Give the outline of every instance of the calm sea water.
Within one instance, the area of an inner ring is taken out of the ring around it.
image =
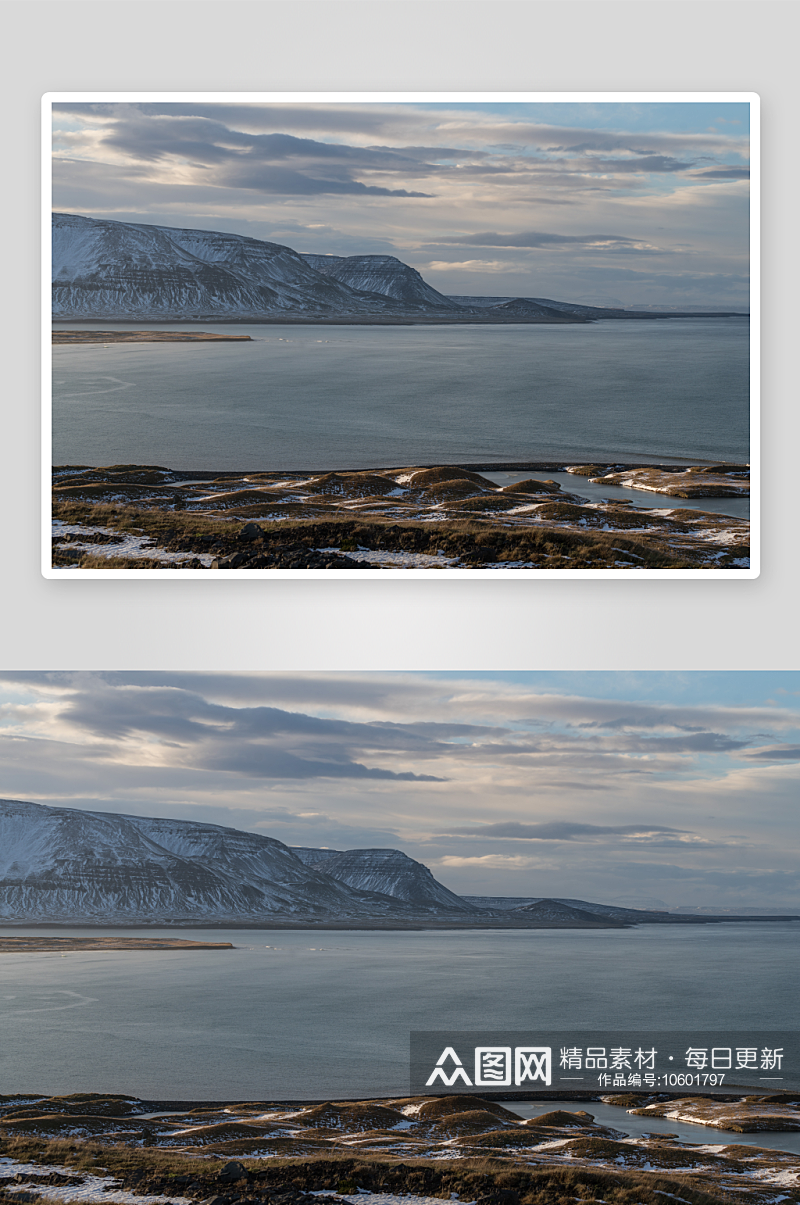
[[[191,470],[363,468],[472,461],[601,460],[749,461],[749,323],[746,319],[695,319],[608,321],[586,326],[348,327],[205,324],[184,328],[251,335],[252,344],[157,344],[54,347],[54,463],[150,463]],[[81,329],[131,329],[129,324],[81,324]]]
[[[533,1027],[680,1030],[719,1028],[798,1028],[800,921],[586,931],[335,932],[255,930],[181,930],[177,936],[235,943],[235,950],[0,954],[0,1080],[3,1092],[127,1092],[153,1099],[296,1099],[373,1097],[408,1093],[408,1043],[411,1029],[522,1030]],[[3,928],[2,934],[70,933],[64,930]],[[151,936],[175,935],[174,931],[145,930]]]

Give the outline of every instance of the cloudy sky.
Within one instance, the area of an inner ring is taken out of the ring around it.
[[[431,285],[447,294],[534,296],[594,304],[744,308],[748,307],[749,105],[740,103],[229,103],[56,103],[54,104],[54,209],[97,217],[239,233],[288,245],[303,253],[393,254],[417,268]]]
[[[205,821],[261,832],[290,844],[334,848],[394,847],[426,863],[446,886],[463,894],[550,895],[645,905],[800,909],[797,850],[800,827],[800,673],[289,673],[0,673],[0,747],[4,772],[0,796],[52,805]]]

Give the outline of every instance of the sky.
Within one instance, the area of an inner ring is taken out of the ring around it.
[[[749,105],[737,102],[663,103],[249,103],[152,102],[54,103],[53,206],[56,211],[120,220],[237,233],[317,254],[392,254],[416,268],[431,286],[448,295],[531,296],[598,305],[749,308]]]
[[[53,806],[203,821],[261,833],[289,844],[337,849],[393,847],[425,863],[446,886],[460,894],[562,897],[640,906],[800,910],[798,859],[800,752],[800,672],[316,673],[86,672],[0,672],[0,757],[5,772],[0,795]]]

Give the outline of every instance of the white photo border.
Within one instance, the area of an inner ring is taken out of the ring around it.
[[[239,92],[48,92],[42,98],[41,123],[41,288],[42,450],[41,475],[42,503],[42,577],[53,580],[120,579],[249,579],[304,578],[378,580],[476,579],[484,581],[534,579],[658,579],[745,580],[758,578],[761,570],[760,369],[760,96],[750,92]],[[729,569],[395,569],[384,572],[342,569],[96,569],[54,568],[52,564],[52,237],[52,110],[54,103],[236,103],[240,104],[345,103],[746,103],[750,107],[751,166],[750,191],[750,446],[751,488],[750,501],[751,555],[749,568]]]

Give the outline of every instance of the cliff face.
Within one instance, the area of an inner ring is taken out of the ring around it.
[[[393,256],[371,255],[342,257],[331,255],[317,255],[307,254],[302,257],[318,272],[355,290],[366,291],[392,298],[404,308],[408,308],[456,313],[463,308],[451,299],[439,293],[425,282],[419,272]]]
[[[404,901],[418,910],[457,914],[461,916],[479,915],[480,910],[439,883],[428,868],[398,850],[378,848],[343,851],[304,849],[292,850],[308,864],[352,888],[379,893]]]

